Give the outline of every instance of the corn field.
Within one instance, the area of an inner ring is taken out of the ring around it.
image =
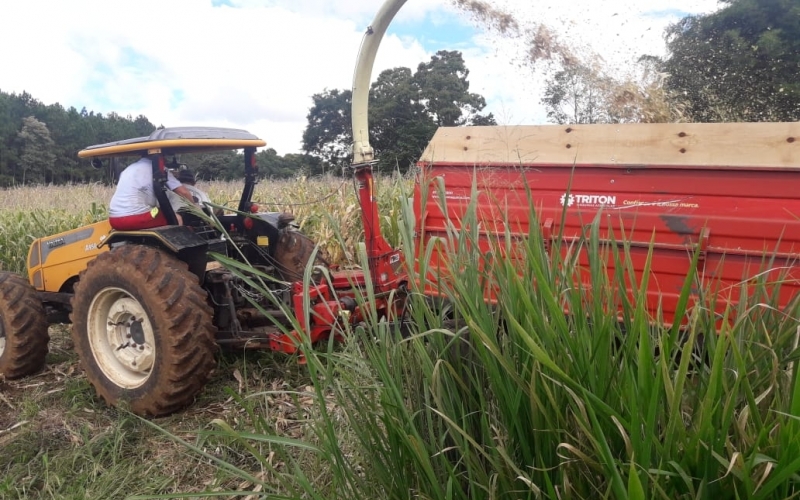
[[[0,191],[0,268],[24,274],[28,249],[34,239],[52,235],[107,218],[108,204],[113,194],[114,187],[100,184],[20,187]],[[257,185],[253,200],[260,204],[261,211],[294,213],[297,224],[303,232],[318,242],[327,253],[332,263],[347,263],[353,260],[351,249],[363,239],[358,202],[350,178],[329,177],[312,179],[302,177],[292,180],[263,180]],[[386,237],[393,246],[399,243],[397,224],[399,217],[401,200],[411,195],[412,180],[398,176],[378,178],[377,186],[382,224]],[[243,182],[226,181],[201,182],[197,186],[207,192],[213,202],[236,208]]]

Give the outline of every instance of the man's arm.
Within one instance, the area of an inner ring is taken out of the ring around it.
[[[196,206],[197,204],[191,191],[184,186],[185,185],[180,185],[173,190],[174,192],[187,200]]]

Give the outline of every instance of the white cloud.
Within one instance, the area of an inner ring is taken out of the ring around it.
[[[0,32],[0,91],[27,92],[47,105],[54,102],[98,112],[136,116],[144,114],[156,125],[214,125],[244,128],[262,137],[281,154],[298,152],[312,95],[328,88],[350,88],[356,57],[363,33],[380,5],[378,0],[227,0],[231,6],[214,7],[211,0],[69,0],[27,0],[23,2],[3,2],[0,12],[5,27]],[[571,43],[595,42],[605,57],[627,64],[633,57],[624,54],[663,49],[661,33],[669,17],[652,12],[707,12],[717,7],[714,0],[650,0],[646,2],[572,0],[567,10],[561,0],[497,0],[524,22],[552,24]],[[495,116],[507,123],[530,123],[544,119],[539,102],[540,83],[525,69],[510,64],[519,48],[510,41],[479,34],[472,40],[458,42],[470,70],[471,90],[485,95]],[[413,34],[415,24],[427,19],[434,25],[455,18],[467,23],[467,15],[456,13],[446,0],[407,0],[379,50],[373,77],[382,69],[399,66],[415,67],[432,55]],[[439,33],[418,33],[429,41]]]

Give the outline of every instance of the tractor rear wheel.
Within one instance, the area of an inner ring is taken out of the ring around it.
[[[206,300],[206,292],[199,286],[197,276],[188,271],[187,265],[166,252],[148,246],[127,244],[100,255],[89,264],[76,285],[72,305],[73,340],[87,378],[107,403],[112,405],[125,404],[136,414],[151,416],[167,415],[190,404],[208,381],[215,365],[215,329],[212,322],[212,311]]]
[[[48,325],[44,308],[33,287],[19,275],[7,272],[0,272],[0,375],[8,379],[20,378],[38,371],[44,367],[49,343]]]

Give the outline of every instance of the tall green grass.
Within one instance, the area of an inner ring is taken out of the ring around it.
[[[263,459],[267,450],[278,451],[291,466],[277,473],[282,481],[263,482],[275,493],[294,498],[484,499],[503,498],[573,498],[661,499],[739,498],[780,499],[800,497],[800,372],[795,361],[798,356],[798,301],[778,309],[774,283],[761,280],[747,286],[737,307],[724,309],[722,322],[716,315],[715,297],[710,286],[690,309],[690,297],[700,281],[694,271],[686,276],[677,317],[687,317],[686,325],[663,326],[644,307],[650,269],[634,277],[629,247],[623,240],[611,246],[600,242],[596,220],[583,239],[562,252],[549,252],[537,229],[524,239],[496,238],[492,253],[514,255],[514,259],[489,259],[479,246],[479,217],[474,203],[446,240],[447,277],[436,283],[445,300],[432,302],[422,295],[422,284],[413,279],[409,296],[411,335],[402,338],[398,324],[373,318],[355,327],[343,326],[344,348],[303,346],[317,405],[305,439],[283,443],[279,431],[260,424],[256,414],[238,428],[226,421],[219,432]],[[406,204],[400,238],[409,263],[414,261],[412,212]],[[583,251],[589,258],[588,268],[577,267],[577,257]],[[496,302],[484,301],[484,289],[495,290]],[[631,295],[618,294],[633,275]],[[250,395],[240,402],[247,409],[258,395]],[[537,228],[535,210],[530,210],[531,228]],[[419,263],[420,276],[427,276],[425,261]],[[361,263],[366,262],[365,250],[360,246]],[[624,310],[622,322],[612,311]],[[422,247],[420,256],[437,250]],[[590,277],[591,289],[580,284]],[[617,272],[608,276],[610,262]],[[370,302],[369,287],[363,303]]]

